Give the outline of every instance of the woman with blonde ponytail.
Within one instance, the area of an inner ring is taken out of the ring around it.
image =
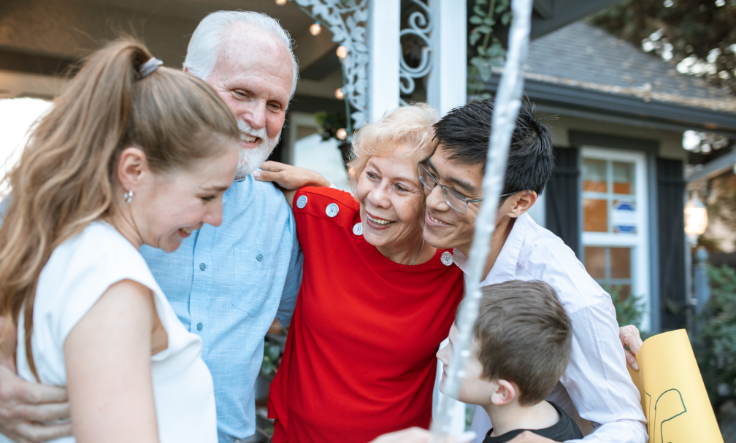
[[[218,226],[222,219],[222,195],[232,182],[238,162],[239,130],[230,110],[208,84],[183,72],[163,67],[142,44],[130,39],[117,40],[92,55],[32,134],[15,169],[6,178],[13,192],[0,233],[0,314],[18,327],[17,366],[19,375],[28,380],[67,387],[75,436],[56,441],[73,442],[217,442],[214,396],[211,377],[201,357],[201,339],[183,328],[138,251],[143,244],[173,252],[188,235],[205,223]]]

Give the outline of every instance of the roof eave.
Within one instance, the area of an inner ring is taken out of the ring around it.
[[[525,79],[525,93],[534,103],[561,108],[570,108],[580,111],[588,111],[594,113],[616,115],[624,117],[649,120],[678,126],[683,130],[696,129],[726,133],[736,136],[736,114],[729,113],[701,108],[690,107],[677,104],[652,100],[646,101],[639,97],[627,96],[586,89],[562,84],[552,84],[530,79]],[[494,94],[497,89],[500,77],[496,74],[486,85],[486,90]]]

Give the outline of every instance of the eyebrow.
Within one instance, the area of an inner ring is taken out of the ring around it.
[[[204,191],[215,191],[219,192],[222,191],[222,192],[226,191],[229,187],[229,185],[225,186],[218,186],[204,187],[200,188]]]
[[[451,177],[443,177],[443,179],[456,185],[464,189],[467,193],[472,195],[476,193],[477,189],[473,185],[466,181],[457,178]],[[431,164],[431,157],[425,161],[426,163],[432,170],[437,175],[437,171],[435,167]]]

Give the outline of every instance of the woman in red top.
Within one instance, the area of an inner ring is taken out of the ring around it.
[[[353,143],[355,158],[349,166],[357,200],[349,193],[325,187],[308,187],[286,194],[292,203],[299,238],[304,254],[303,279],[280,368],[271,386],[268,415],[275,419],[273,442],[365,443],[382,434],[413,426],[428,428],[431,419],[432,393],[436,372],[436,350],[448,334],[463,288],[461,269],[453,265],[451,251],[438,250],[423,242],[421,221],[424,213],[424,196],[415,165],[434,150],[432,125],[439,117],[427,104],[398,109],[378,122],[364,125],[355,135]]]

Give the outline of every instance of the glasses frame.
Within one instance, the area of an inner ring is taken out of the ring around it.
[[[443,196],[449,207],[461,213],[465,213],[467,211],[469,204],[483,201],[486,198],[469,199],[454,189],[440,183],[438,179],[429,171],[423,163],[419,163],[418,168],[418,175],[421,183],[429,192],[433,191],[434,187],[439,186],[441,187]],[[464,210],[460,210],[451,204],[448,198],[448,191],[453,193],[454,196],[465,202],[465,206]],[[429,184],[426,183],[422,177],[422,168],[434,182],[435,186],[430,188]],[[517,192],[511,192],[499,196],[499,198],[510,196]]]
[[[430,193],[436,186],[440,186],[442,190],[442,193],[446,203],[453,209],[461,213],[466,213],[469,203],[481,202],[485,198],[473,199],[468,199],[457,191],[440,183],[438,179],[429,171],[423,163],[419,163],[418,168],[418,175],[421,183]],[[448,199],[448,191],[454,193],[452,194],[460,200],[465,202],[465,208],[462,210],[454,206]],[[424,170],[430,179],[436,184],[432,187],[424,180],[422,170]]]

